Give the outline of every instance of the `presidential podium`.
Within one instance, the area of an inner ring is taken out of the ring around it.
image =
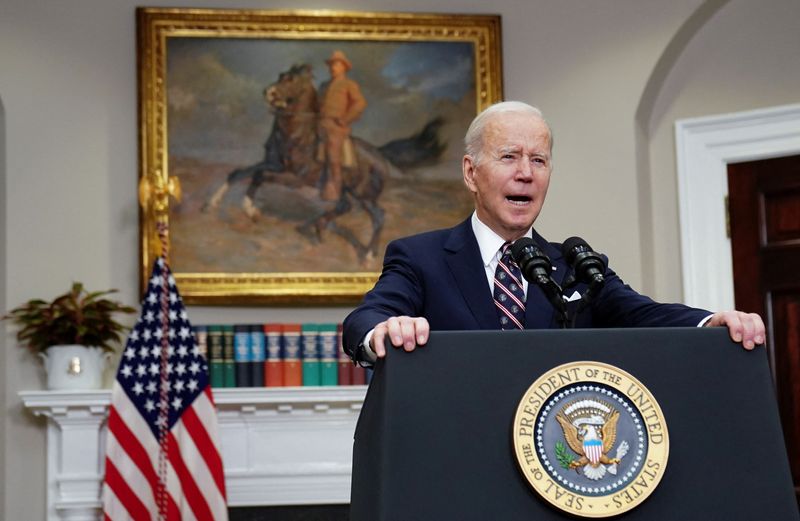
[[[731,342],[724,328],[666,328],[660,329],[433,332],[427,345],[410,354],[393,349],[377,366],[355,431],[350,521],[498,520],[513,521],[576,519],[543,499],[522,475],[514,449],[513,424],[520,400],[538,377],[557,366],[575,361],[592,361],[612,365],[636,377],[651,393],[660,406],[669,434],[669,455],[661,481],[645,501],[616,518],[631,520],[798,520],[798,513],[765,348],[750,352]]]

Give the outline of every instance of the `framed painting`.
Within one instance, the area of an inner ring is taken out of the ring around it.
[[[140,186],[181,186],[182,198],[141,198],[141,276],[143,288],[162,243],[168,247],[171,268],[186,302],[193,304],[330,304],[357,302],[378,278],[386,243],[401,236],[456,224],[470,213],[473,204],[461,178],[462,139],[473,116],[502,97],[500,16],[466,15],[138,8],[137,12],[140,139]],[[167,242],[160,241],[156,223],[167,223]]]

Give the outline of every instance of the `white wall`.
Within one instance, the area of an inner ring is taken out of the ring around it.
[[[666,300],[680,300],[679,248],[672,125],[675,118],[798,102],[798,38],[795,26],[800,17],[800,4],[795,0],[676,0],[669,2],[642,2],[638,0],[497,0],[491,4],[474,0],[444,0],[433,6],[426,0],[406,0],[403,11],[481,13],[489,11],[502,14],[505,96],[541,106],[556,132],[555,169],[548,201],[538,227],[545,235],[557,240],[577,233],[611,257],[613,266],[630,283]],[[13,306],[34,296],[49,297],[65,290],[72,280],[81,280],[93,288],[118,287],[125,301],[135,304],[138,275],[135,1],[76,0],[69,2],[38,0],[4,0],[0,6],[0,95],[5,107],[5,155],[0,147],[0,179],[5,165],[6,193],[0,193],[4,211],[0,235],[0,299]],[[1,517],[8,520],[44,518],[44,433],[41,422],[22,410],[16,392],[43,387],[41,366],[7,334],[0,369],[5,391],[0,462],[5,502]],[[194,321],[274,319],[342,320],[348,308],[192,308],[189,313]],[[341,0],[335,4],[301,0],[288,5],[274,0],[242,0],[229,8],[331,8],[372,11],[396,10],[399,5],[388,0]],[[171,0],[161,5],[225,7],[219,0]],[[655,236],[642,259],[642,237]],[[644,99],[648,118],[636,123]],[[681,32],[687,20],[695,20],[697,27]],[[698,7],[708,12],[693,18]],[[672,51],[675,59],[661,60]],[[670,46],[677,38],[687,42]]]
[[[654,105],[649,125],[650,139],[649,143],[654,221],[653,235],[657,238],[654,259],[655,293],[666,298],[680,299],[680,257],[674,135],[674,122],[679,119],[763,108],[800,102],[800,33],[796,24],[800,18],[800,3],[795,0],[770,0],[761,2],[734,0],[720,10],[688,44],[668,76]]]

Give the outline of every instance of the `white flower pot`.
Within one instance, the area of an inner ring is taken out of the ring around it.
[[[50,347],[43,353],[38,354],[43,358],[47,376],[47,386],[49,390],[86,389],[98,389],[102,387],[102,378],[104,370],[110,359],[111,353],[105,352],[99,347],[90,347],[79,345],[55,345]]]

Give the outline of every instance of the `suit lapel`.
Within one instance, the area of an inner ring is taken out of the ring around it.
[[[471,221],[468,219],[454,229],[444,244],[445,259],[457,283],[458,288],[471,312],[481,329],[500,329],[499,318],[494,305],[491,293],[488,287],[478,244],[471,227]]]
[[[526,329],[545,329],[556,327],[555,320],[555,311],[552,305],[548,300],[541,288],[534,284],[529,284],[526,301]],[[539,247],[550,259],[555,269],[551,274],[554,280],[561,285],[566,274],[567,268],[560,251],[548,242],[534,230],[533,233],[533,238]]]

